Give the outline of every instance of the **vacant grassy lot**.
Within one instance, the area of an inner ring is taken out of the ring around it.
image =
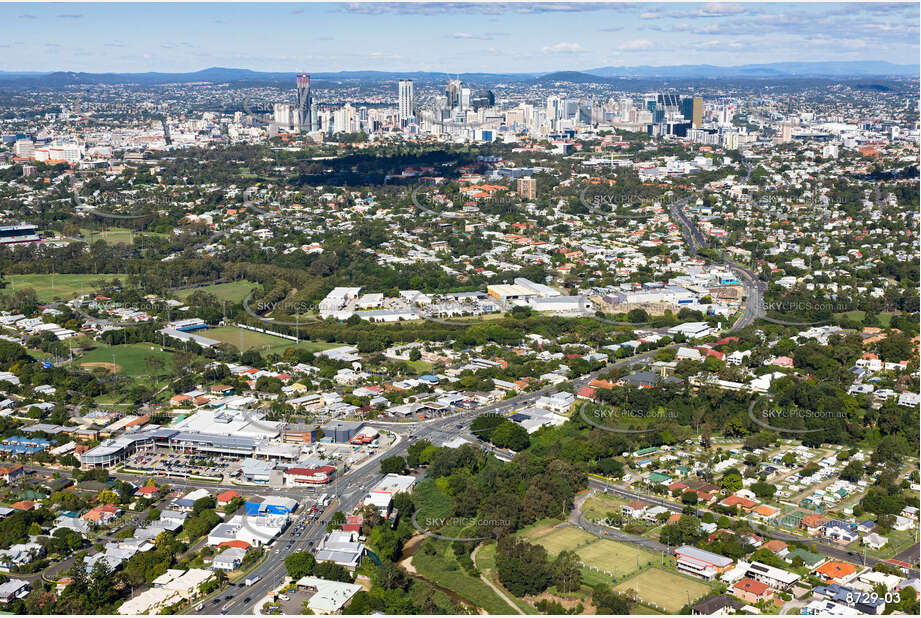
[[[27,274],[25,275],[9,275],[5,277],[8,283],[4,293],[9,293],[26,288],[34,289],[40,302],[45,302],[57,299],[67,300],[95,291],[92,283],[102,280],[110,281],[117,278],[123,282],[127,281],[127,274]]]
[[[598,494],[588,498],[583,505],[582,512],[586,519],[590,521],[598,521],[606,519],[609,513],[621,514],[621,506],[628,502],[611,494]]]
[[[172,367],[172,353],[161,350],[160,346],[147,343],[132,344],[111,346],[99,345],[74,361],[74,365],[91,371],[95,367],[102,367],[112,372],[114,363],[115,372],[119,375],[135,376],[152,374],[146,363],[146,359],[151,357],[160,359],[163,364],[157,371],[161,376],[165,376]]]
[[[677,613],[685,604],[692,603],[709,592],[711,588],[706,583],[659,569],[654,568],[645,571],[615,587],[615,591],[627,594],[631,599],[635,596],[638,601],[663,609],[670,613]]]
[[[253,289],[259,286],[259,284],[245,280],[241,280],[227,283],[223,283],[205,286],[192,289],[176,290],[176,296],[180,299],[184,300],[194,293],[199,292],[204,292],[213,295],[220,301],[227,301],[231,303],[237,303],[242,302]]]

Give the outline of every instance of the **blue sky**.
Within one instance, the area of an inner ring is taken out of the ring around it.
[[[61,70],[101,72],[190,71],[215,66],[233,67],[267,71],[410,70],[458,72],[521,72],[589,69],[609,65],[737,64],[787,61],[872,60],[917,64],[919,55],[919,3],[820,3],[764,4],[756,3],[512,4],[282,4],[207,3],[197,4],[118,4],[34,3],[1,4],[0,71]]]

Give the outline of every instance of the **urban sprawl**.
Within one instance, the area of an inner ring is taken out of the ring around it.
[[[0,605],[18,614],[443,614],[470,613],[918,614],[919,610],[919,137],[917,79],[891,79],[884,88],[853,80],[773,82],[714,80],[710,87],[638,89],[622,84],[553,80],[315,79],[305,74],[263,85],[229,82],[65,86],[0,92]]]

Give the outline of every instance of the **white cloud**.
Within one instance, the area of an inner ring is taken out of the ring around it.
[[[545,53],[578,53],[586,51],[579,43],[561,42],[553,45],[546,46],[541,49]]]
[[[653,43],[646,39],[636,39],[638,40],[627,41],[619,45],[618,48],[623,51],[639,51],[653,49]]]
[[[703,17],[716,17],[721,16],[734,15],[746,12],[747,8],[739,4],[719,3],[704,4],[697,12],[697,15]]]

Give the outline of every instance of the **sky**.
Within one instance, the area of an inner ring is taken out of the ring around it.
[[[164,4],[0,3],[0,22],[5,25],[0,41],[0,71],[183,72],[217,66],[269,71],[306,71],[373,70],[507,73],[589,69],[611,65],[619,66],[697,64],[730,65],[792,61],[885,60],[901,64],[918,64],[920,3],[644,3],[607,4],[463,3],[355,3],[291,4],[226,3]]]

